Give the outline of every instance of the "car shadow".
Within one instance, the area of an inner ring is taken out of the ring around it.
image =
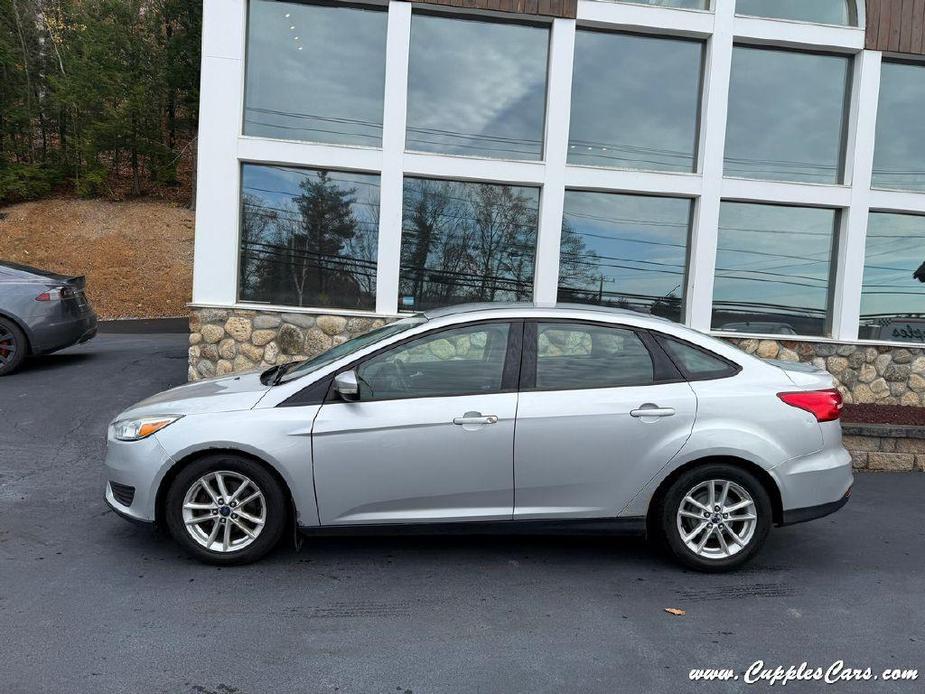
[[[71,353],[61,354],[56,353],[54,354],[31,356],[26,358],[17,370],[5,378],[10,378],[30,372],[54,370],[74,367],[93,360],[99,355],[92,353]]]

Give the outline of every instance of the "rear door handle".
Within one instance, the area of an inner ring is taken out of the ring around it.
[[[631,410],[630,415],[637,418],[652,417],[668,417],[676,414],[676,410],[673,408],[664,408],[653,405],[644,405],[637,409]]]
[[[483,415],[477,412],[467,412],[464,416],[453,418],[453,424],[462,426],[467,425],[494,424],[500,420],[497,415]]]

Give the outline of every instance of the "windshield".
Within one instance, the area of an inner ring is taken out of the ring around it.
[[[281,381],[284,383],[300,377],[350,355],[391,336],[399,334],[426,322],[427,318],[422,314],[416,314],[373,330],[334,347],[311,359],[305,360],[290,368]]]

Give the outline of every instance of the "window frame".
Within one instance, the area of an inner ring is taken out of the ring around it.
[[[524,323],[522,319],[498,318],[456,323],[443,326],[409,336],[376,350],[353,361],[320,381],[330,380],[322,405],[345,403],[370,403],[441,398],[517,393],[519,389],[521,368]],[[415,341],[450,331],[492,324],[508,324],[508,340],[502,370],[502,379],[501,388],[493,391],[480,391],[451,394],[404,396],[348,401],[341,398],[334,389],[334,378],[342,373],[355,370],[370,360]],[[316,387],[317,383],[299,392],[308,391]]]
[[[606,390],[618,388],[638,388],[684,382],[683,375],[660,347],[647,329],[620,323],[615,323],[577,318],[556,318],[527,319],[524,324],[522,354],[520,373],[520,392],[546,392],[600,390]],[[653,382],[641,384],[611,385],[575,387],[543,388],[536,386],[538,362],[538,325],[542,324],[564,324],[593,327],[598,327],[632,332],[638,337],[652,360],[653,374]]]

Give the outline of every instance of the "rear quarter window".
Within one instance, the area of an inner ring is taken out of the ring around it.
[[[730,377],[740,372],[740,367],[726,359],[701,348],[674,338],[660,335],[657,340],[689,380],[706,380]]]

